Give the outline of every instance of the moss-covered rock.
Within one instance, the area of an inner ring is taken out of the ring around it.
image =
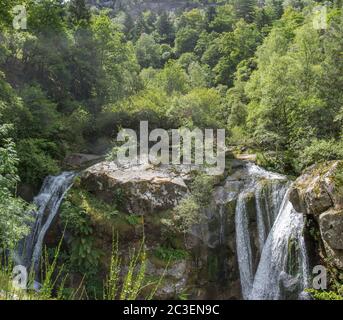
[[[330,161],[312,166],[304,171],[303,175],[296,180],[292,188],[290,195],[290,199],[297,211],[313,216],[319,227],[320,235],[320,239],[314,239],[314,241],[318,240],[323,242],[325,250],[325,255],[332,264],[336,267],[343,270],[343,161]]]
[[[290,199],[295,209],[299,212],[318,216],[330,208],[341,209],[343,208],[343,183],[341,183],[340,177],[343,172],[343,161],[332,161],[315,165],[305,170],[303,174],[295,181],[290,194]]]
[[[175,207],[182,198],[187,194],[188,190],[186,183],[180,174],[168,169],[164,169],[147,164],[136,166],[120,167],[113,162],[101,162],[85,170],[81,177],[81,184],[84,189],[94,194],[106,202],[111,203],[116,200],[120,209],[129,213],[141,215],[150,214],[158,210],[163,211]]]

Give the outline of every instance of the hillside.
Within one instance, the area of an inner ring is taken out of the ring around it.
[[[343,299],[343,245],[342,241],[343,193],[343,18],[342,1],[301,0],[293,1],[266,0],[186,1],[92,1],[93,9],[86,0],[1,0],[0,16],[0,298],[133,300],[154,298],[163,299]],[[24,288],[14,288],[11,279],[13,265],[31,271]],[[324,286],[313,282],[317,265],[328,275]]]
[[[177,11],[190,10],[196,8],[202,8],[215,7],[224,3],[224,1],[218,1],[218,3],[215,1],[209,1],[205,0],[201,1],[183,0],[132,0],[128,1],[116,0],[87,0],[88,4],[99,9],[109,9],[114,11],[112,12],[117,12],[123,10],[131,14],[131,15],[136,16],[145,11],[149,10],[156,13],[167,12],[171,13]]]

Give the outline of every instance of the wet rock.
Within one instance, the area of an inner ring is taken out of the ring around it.
[[[301,287],[300,283],[301,283],[299,275],[295,277],[290,275],[283,271],[280,275],[280,294],[282,299],[289,300],[298,300],[299,296],[299,288]]]

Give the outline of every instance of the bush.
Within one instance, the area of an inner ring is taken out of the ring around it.
[[[178,231],[185,233],[189,231],[192,226],[202,222],[204,215],[202,215],[204,208],[209,205],[212,197],[213,187],[215,180],[213,176],[209,176],[205,174],[198,174],[194,179],[190,186],[191,194],[189,197],[183,199],[179,204],[174,210],[174,225]]]
[[[26,224],[28,218],[25,212],[28,208],[26,203],[22,200],[13,196],[19,178],[17,175],[17,171],[18,159],[14,143],[9,139],[1,139],[5,135],[7,130],[5,126],[0,125],[0,245],[6,248],[13,248],[18,241],[28,234],[29,230]]]
[[[201,212],[200,207],[197,203],[194,197],[190,196],[181,201],[174,211],[174,225],[178,231],[185,233],[189,231],[192,226],[200,222],[199,216],[200,212]]]
[[[317,162],[332,160],[336,160],[343,159],[343,142],[338,142],[333,139],[329,140],[316,140],[311,141],[313,142],[307,147],[304,150],[300,155],[299,163],[301,168],[302,169],[311,165]]]
[[[24,139],[19,142],[17,147],[18,155],[20,160],[19,167],[19,174],[23,182],[30,184],[34,186],[39,186],[42,182],[45,177],[49,175],[57,174],[60,170],[56,160],[53,159],[52,155],[57,156],[58,151],[56,144],[55,144],[44,139]]]
[[[216,179],[212,176],[204,174],[198,174],[194,179],[190,187],[192,195],[200,206],[208,206],[212,198],[213,187],[215,180]]]

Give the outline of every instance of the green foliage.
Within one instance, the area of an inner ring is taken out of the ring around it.
[[[215,178],[212,176],[206,174],[200,173],[201,174],[197,174],[190,185],[191,194],[195,199],[198,204],[202,207],[209,205],[212,198],[212,194],[213,188],[215,182]]]
[[[18,155],[20,159],[19,166],[19,173],[22,178],[23,183],[24,182],[35,186],[39,186],[40,184],[47,175],[55,175],[60,171],[57,162],[53,157],[57,155],[58,149],[54,143],[44,139],[24,139],[19,142],[17,147]]]
[[[114,206],[105,203],[97,199],[86,192],[76,187],[69,194],[61,206],[61,216],[62,222],[66,225],[67,231],[71,232],[73,238],[70,256],[71,269],[80,272],[85,273],[89,276],[94,276],[98,271],[99,260],[101,257],[101,250],[96,247],[94,233],[94,222],[108,224],[108,220],[113,219],[118,213]]]
[[[201,212],[201,208],[196,201],[194,197],[190,196],[189,197],[182,199],[179,204],[175,207],[174,211],[173,220],[173,226],[179,231],[185,233],[189,231],[192,226],[202,221],[200,218]]]
[[[195,126],[202,128],[215,128],[217,127],[222,128],[226,126],[225,119],[223,117],[224,107],[222,99],[218,91],[212,88],[209,89],[205,88],[195,88],[187,94],[178,99],[174,100],[171,107],[168,111],[168,115],[173,118],[178,119],[177,122],[182,125],[186,126],[191,123]]]
[[[153,36],[151,35],[146,34],[142,34],[138,40],[135,47],[137,60],[141,67],[144,68],[152,67],[157,68],[160,66],[161,62],[162,54],[160,46],[156,43]]]
[[[80,235],[81,238],[77,239],[74,239],[71,250],[70,257],[71,269],[79,272],[84,273],[88,276],[93,276],[98,273],[99,261],[101,254],[100,250],[94,247],[94,238],[90,236]]]
[[[186,233],[190,230],[192,226],[203,222],[205,217],[203,211],[210,203],[212,197],[213,187],[215,180],[213,176],[209,176],[205,174],[200,173],[195,176],[190,186],[191,194],[187,197],[181,200],[179,204],[174,208],[173,216],[173,220],[171,224],[177,230],[181,232]]]
[[[197,30],[187,27],[179,30],[176,35],[175,46],[176,53],[179,55],[186,52],[192,52],[194,49],[197,43],[199,36],[199,34]]]
[[[335,183],[335,187],[342,196],[343,196],[343,170],[342,165],[338,170],[338,171],[335,175],[334,179]]]
[[[295,169],[297,165],[296,161],[294,158],[294,153],[290,151],[281,151],[279,152],[257,152],[257,156],[256,160],[257,164],[263,167],[272,171],[279,172],[286,172],[291,175],[296,174]]]
[[[210,21],[209,26],[210,30],[220,33],[233,31],[235,19],[232,5],[226,4],[226,5],[216,8],[216,13],[212,21]]]
[[[32,120],[27,125],[29,131],[32,137],[49,137],[56,133],[58,129],[59,114],[58,113],[56,104],[49,100],[46,95],[39,86],[26,86],[20,93],[24,103],[27,107],[30,112]]]
[[[187,258],[188,256],[188,252],[184,250],[180,249],[171,248],[171,247],[158,246],[154,251],[154,255],[158,258],[165,261],[170,262],[182,260]]]
[[[156,31],[159,37],[159,41],[163,43],[172,44],[174,40],[175,36],[175,31],[173,23],[168,13],[166,12],[162,12],[159,16],[156,23]]]
[[[90,22],[91,15],[90,11],[86,5],[86,4],[85,0],[71,0],[69,4],[68,11],[68,19],[71,25],[76,26],[87,26]]]
[[[311,165],[318,162],[332,160],[336,160],[343,159],[343,143],[333,140],[334,139],[328,140],[316,140],[316,139],[311,142],[311,144],[305,148],[300,156],[300,160],[299,161],[302,169]]]
[[[176,93],[186,93],[188,90],[188,77],[186,73],[182,68],[178,62],[172,61],[168,61],[165,66],[163,70],[161,71],[157,77],[161,88],[169,95]]]
[[[28,234],[28,228],[26,225],[29,219],[24,213],[29,209],[26,203],[22,200],[15,197],[15,192],[19,178],[17,173],[18,159],[14,144],[12,140],[6,137],[8,133],[8,127],[0,125],[0,246],[7,248],[13,248],[21,238]]]
[[[343,296],[336,293],[337,292],[329,291],[324,291],[312,289],[307,289],[306,291],[310,293],[313,297],[314,299],[319,300],[343,300]]]
[[[133,226],[138,225],[142,223],[142,218],[141,216],[133,215],[128,215],[125,217],[128,223]]]
[[[142,297],[144,293],[143,290],[149,287],[153,287],[145,298],[151,300],[154,296],[160,285],[164,275],[161,276],[157,282],[150,282],[146,280],[147,257],[144,241],[142,241],[138,250],[133,249],[130,254],[127,272],[126,270],[123,278],[122,276],[122,261],[119,250],[118,241],[117,237],[117,241],[113,241],[112,252],[109,273],[104,285],[104,300],[135,300]]]

